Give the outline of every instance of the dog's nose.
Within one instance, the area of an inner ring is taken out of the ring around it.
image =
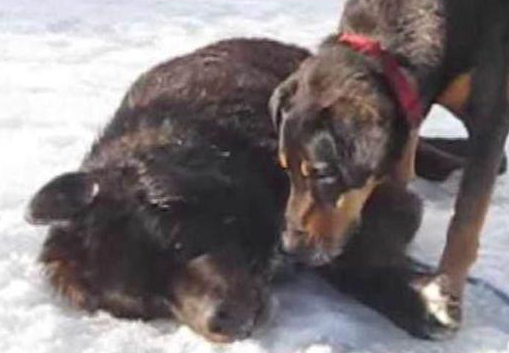
[[[246,315],[242,315],[239,311],[222,304],[208,320],[208,328],[211,333],[221,335],[227,336],[238,339],[243,339],[248,337],[251,335],[254,328],[255,318]]]
[[[297,256],[294,252],[289,252],[285,247],[283,241],[280,241],[277,246],[277,252],[278,254],[283,256],[283,257],[291,259]]]
[[[283,232],[278,248],[279,253],[286,259],[293,263],[304,264],[313,267],[319,267],[328,264],[336,257],[340,256],[343,251],[343,246],[333,247],[327,247],[319,243],[310,243],[308,240],[308,233],[298,229],[293,229],[289,228]]]
[[[292,257],[300,255],[303,249],[307,235],[305,231],[299,229],[295,229],[286,229],[282,234],[282,238],[279,247],[280,253],[286,256]]]

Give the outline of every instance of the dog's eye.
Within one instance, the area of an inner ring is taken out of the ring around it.
[[[336,186],[338,178],[334,176],[322,176],[324,177],[319,177],[315,179],[317,184],[318,184],[323,188]]]
[[[312,171],[310,178],[311,188],[314,196],[323,202],[333,204],[335,201],[339,195],[340,188],[339,185],[340,178],[336,171],[324,165]]]
[[[315,164],[310,166],[309,175],[311,178],[316,179],[321,181],[319,182],[331,183],[335,183],[337,179],[336,172],[336,170],[326,163],[317,163]]]

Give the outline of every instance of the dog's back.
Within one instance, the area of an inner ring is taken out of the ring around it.
[[[268,40],[244,39],[236,39],[223,41],[200,49],[191,54],[176,58],[161,64],[139,77],[125,96],[114,118],[107,127],[91,155],[112,140],[135,134],[139,134],[146,130],[182,123],[188,126],[201,126],[214,127],[216,132],[229,132],[247,138],[256,145],[275,147],[276,135],[268,117],[267,102],[274,88],[293,71],[310,53],[300,48]]]

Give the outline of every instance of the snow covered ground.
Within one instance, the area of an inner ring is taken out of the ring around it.
[[[55,297],[43,279],[35,259],[46,231],[25,225],[22,216],[28,197],[43,183],[56,174],[75,168],[100,128],[113,112],[127,87],[140,73],[159,61],[222,38],[237,36],[265,36],[296,43],[313,48],[323,36],[335,27],[342,5],[339,0],[218,0],[212,1],[131,0],[0,0],[0,353],[134,352],[225,352],[240,353],[279,352],[283,353],[398,352],[447,352],[452,353],[509,352],[509,307],[488,290],[475,286],[469,286],[466,303],[464,328],[455,340],[443,343],[433,343],[414,340],[368,309],[341,295],[310,274],[279,285],[275,290],[279,305],[270,324],[252,339],[225,346],[211,345],[186,328],[164,321],[148,323],[115,319],[103,312],[91,316],[67,306],[65,302]],[[509,176],[503,176],[499,181],[482,244],[480,259],[472,274],[509,294]],[[443,185],[417,181],[415,186],[426,198],[427,213],[419,238],[413,250],[417,257],[432,264],[439,255],[458,177]],[[428,134],[456,135],[462,131],[456,123],[437,110],[424,128]]]

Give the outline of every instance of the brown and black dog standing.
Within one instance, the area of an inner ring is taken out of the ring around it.
[[[341,253],[360,220],[361,210],[377,184],[390,180],[405,184],[412,179],[420,123],[435,102],[447,108],[464,123],[469,134],[469,154],[451,222],[447,234],[447,241],[436,275],[414,275],[407,287],[418,293],[416,305],[421,305],[427,312],[419,318],[400,320],[393,318],[413,334],[436,339],[450,336],[459,326],[461,319],[461,300],[467,275],[477,256],[480,235],[487,211],[509,128],[509,0],[350,0],[346,6],[338,34],[328,37],[315,56],[309,59],[275,91],[270,103],[273,117],[280,131],[280,163],[288,169],[291,179],[291,193],[286,212],[288,226],[283,235],[283,247],[286,252],[300,255],[306,262],[317,265],[329,262]],[[385,304],[403,299],[396,294],[400,287],[394,289],[394,298],[385,298]]]

